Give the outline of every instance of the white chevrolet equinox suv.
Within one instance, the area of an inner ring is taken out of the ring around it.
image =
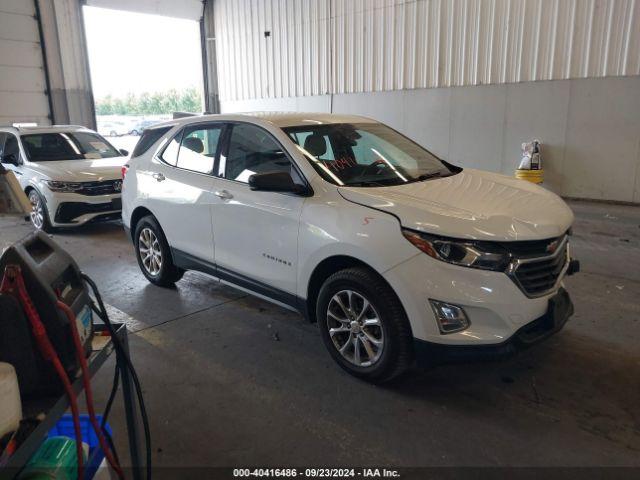
[[[0,127],[0,160],[5,168],[13,171],[32,205],[31,220],[34,227],[49,232],[56,227],[73,227],[95,221],[116,219],[121,217],[121,171],[129,152],[116,149],[95,131],[79,126],[7,127]]]
[[[133,242],[141,272],[154,284],[167,287],[180,279],[186,270],[202,271],[228,284],[297,311],[318,324],[325,346],[338,364],[352,374],[374,382],[388,381],[415,363],[431,365],[466,357],[504,356],[561,330],[574,308],[561,282],[564,276],[578,270],[579,264],[570,257],[568,239],[573,219],[572,211],[558,196],[538,186],[501,175],[457,167],[442,160],[393,129],[369,118],[342,115],[265,113],[259,114],[197,116],[165,123],[145,131],[124,171],[122,220]]]

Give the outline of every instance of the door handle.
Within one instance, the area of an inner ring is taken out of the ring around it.
[[[161,173],[155,173],[151,176],[159,182],[163,181],[167,178]]]
[[[229,192],[226,190],[222,190],[220,191],[216,191],[214,194],[218,197],[224,200],[228,200],[233,198],[233,195]]]

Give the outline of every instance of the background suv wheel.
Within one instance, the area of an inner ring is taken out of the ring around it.
[[[343,270],[331,275],[324,283],[319,293],[316,308],[316,316],[325,346],[336,362],[349,373],[372,382],[382,382],[387,381],[401,374],[410,366],[412,359],[412,337],[408,321],[402,305],[393,291],[379,275],[363,266]]]
[[[31,189],[28,193],[28,198],[32,206],[32,210],[30,213],[30,219],[33,226],[37,229],[47,232],[52,232],[53,230],[50,221],[48,212],[44,198],[35,189]]]
[[[142,272],[149,281],[154,284],[160,286],[170,286],[182,278],[184,271],[173,264],[173,262],[170,249],[163,232],[154,216],[146,216],[140,220],[136,226],[134,236],[135,250],[138,263]]]

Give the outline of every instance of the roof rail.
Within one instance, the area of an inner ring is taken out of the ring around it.
[[[4,123],[0,123],[0,127],[7,128],[21,128],[25,126],[26,125],[19,123],[21,122],[2,122]],[[34,123],[23,122],[32,125],[37,125]]]

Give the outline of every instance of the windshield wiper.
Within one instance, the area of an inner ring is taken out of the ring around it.
[[[344,185],[346,186],[367,187],[381,187],[390,186],[378,182],[372,181],[362,181],[358,182],[348,183]]]
[[[427,174],[423,174],[417,177],[417,181],[424,181],[433,178],[441,177],[443,173],[439,172],[432,172],[434,173]]]
[[[452,175],[451,173],[447,173],[443,174],[442,172],[439,171],[426,174],[419,175],[417,178],[411,180],[409,183],[424,181],[435,178],[444,178]]]

